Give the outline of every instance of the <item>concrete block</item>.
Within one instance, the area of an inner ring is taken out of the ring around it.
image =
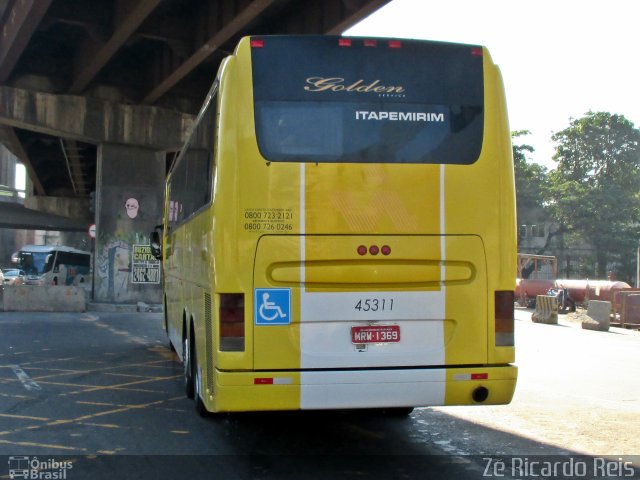
[[[55,312],[84,312],[86,308],[85,290],[81,287],[67,286],[47,286],[22,285],[18,286],[5,286],[4,291],[4,311]]]
[[[558,324],[558,299],[554,296],[538,295],[536,298],[536,309],[531,318],[534,323],[554,324]]]
[[[610,326],[611,302],[607,301],[601,301],[591,300],[588,305],[587,318],[582,323],[582,328],[585,329],[600,331],[608,331]]]

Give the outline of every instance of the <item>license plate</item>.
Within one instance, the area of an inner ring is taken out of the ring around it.
[[[396,343],[400,341],[400,325],[372,325],[368,326],[351,326],[351,340],[353,344],[382,343]]]

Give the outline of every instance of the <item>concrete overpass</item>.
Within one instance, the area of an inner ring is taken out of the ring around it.
[[[250,34],[339,34],[391,0],[91,0],[0,0],[0,140],[26,167],[30,181],[27,206],[52,213],[76,212],[70,221],[48,218],[63,229],[82,229],[84,223],[96,222],[94,294],[96,301],[123,303],[142,301],[153,303],[161,299],[158,285],[132,287],[120,273],[130,268],[129,253],[134,243],[146,243],[147,232],[160,221],[164,179],[169,163],[186,138],[202,101],[216,73],[220,60],[231,52],[240,37]],[[2,226],[42,226],[42,218],[27,220],[5,209]],[[138,201],[139,215],[133,220],[126,215],[125,206],[129,198]],[[89,197],[95,195],[95,212],[89,212]],[[114,276],[119,276],[121,288],[113,290]],[[52,212],[51,206],[64,204],[64,210]]]

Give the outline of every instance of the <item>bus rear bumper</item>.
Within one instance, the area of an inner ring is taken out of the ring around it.
[[[497,405],[510,403],[514,393],[517,376],[517,367],[510,365],[459,368],[401,369],[289,372],[215,372],[214,396],[206,402],[215,411],[296,410],[308,410],[465,405]]]

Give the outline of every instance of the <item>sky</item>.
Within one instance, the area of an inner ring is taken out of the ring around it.
[[[550,135],[568,127],[572,118],[580,118],[590,110],[621,114],[640,128],[640,0],[394,0],[346,32],[345,35],[411,38],[484,45],[488,48],[494,62],[500,67],[504,80],[511,131],[529,130],[533,133],[520,142],[532,145],[536,150],[530,159],[551,169],[557,164],[552,160],[555,148]]]

